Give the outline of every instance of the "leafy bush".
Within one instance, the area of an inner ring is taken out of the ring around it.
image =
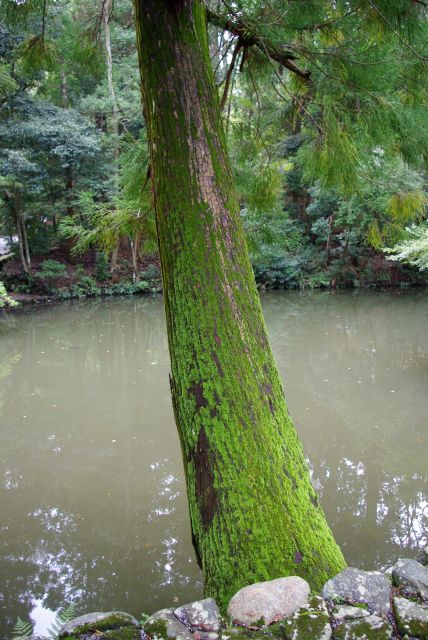
[[[67,277],[67,271],[65,265],[55,260],[51,259],[46,259],[41,264],[41,268],[35,275],[42,283],[47,292],[52,293],[54,290],[54,285],[61,279]]]
[[[407,238],[392,248],[383,250],[388,254],[388,260],[404,262],[418,267],[422,271],[428,269],[428,227],[423,225],[407,228]]]
[[[158,292],[162,290],[162,281],[160,269],[156,264],[150,263],[144,270],[140,272],[140,276],[141,280],[137,285],[139,285],[138,292],[146,292],[150,291],[153,293]]]
[[[104,252],[97,252],[95,259],[95,272],[97,280],[101,282],[105,282],[109,280],[110,276],[108,260]]]
[[[0,310],[1,308],[10,307],[15,307],[19,304],[9,296],[3,283],[3,282],[0,281]]]
[[[301,286],[302,276],[301,264],[299,258],[293,257],[283,252],[281,253],[269,252],[262,255],[256,260],[253,263],[254,274],[257,282],[267,288],[293,288]]]
[[[88,276],[82,276],[76,285],[84,291],[86,295],[91,296],[96,296],[101,294],[101,290],[98,286],[96,282],[92,277]]]
[[[134,284],[135,290],[138,293],[144,293],[149,291],[150,289],[150,285],[148,281],[144,280],[141,280]]]

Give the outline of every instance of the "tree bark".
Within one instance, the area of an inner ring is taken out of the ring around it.
[[[133,282],[136,283],[139,279],[139,268],[138,261],[141,245],[142,239],[142,235],[140,231],[136,231],[135,237],[130,237],[129,240],[131,248],[133,269]]]
[[[204,9],[200,0],[134,0],[144,106],[151,154],[152,177],[171,363],[171,386],[174,411],[181,442],[193,535],[205,578],[206,593],[216,598],[223,611],[232,595],[245,584],[286,575],[302,575],[315,590],[346,565],[327,524],[309,476],[302,447],[287,410],[281,381],[272,357],[245,240],[225,144],[218,99],[209,58]]]
[[[18,239],[18,243],[20,258],[23,269],[25,273],[28,273],[28,269],[25,258],[24,252],[24,248],[22,234],[22,229],[20,221],[20,217],[19,213],[17,213],[16,218],[16,226]]]
[[[21,211],[16,211],[16,229],[18,237],[19,252],[19,256],[21,259],[21,263],[25,273],[30,273],[31,269],[30,251],[28,247],[27,230],[25,227],[24,217]]]
[[[73,216],[74,212],[73,203],[73,198],[74,182],[73,169],[72,165],[68,164],[65,168],[66,192],[66,211],[68,216]]]
[[[61,62],[60,74],[61,84],[61,104],[63,108],[68,108],[69,106],[68,93],[67,78],[65,70],[65,66],[63,62]]]
[[[115,159],[117,159],[119,155],[119,111],[113,78],[113,63],[111,47],[110,22],[110,16],[112,9],[112,0],[103,0],[103,6],[102,10],[104,29],[107,73],[108,91],[112,107],[112,129],[114,136],[114,147],[113,151]]]
[[[31,261],[29,248],[27,231],[24,218],[22,214],[20,216],[21,231],[21,235],[23,244],[23,252],[25,257],[26,269],[27,273],[31,272]]]

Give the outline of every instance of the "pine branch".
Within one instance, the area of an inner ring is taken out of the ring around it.
[[[238,55],[242,47],[242,43],[239,38],[236,46],[234,49],[229,67],[226,75],[224,91],[221,99],[220,106],[222,112],[226,104],[229,89],[230,85],[231,79]]]
[[[353,9],[336,18],[323,22],[303,27],[297,27],[296,30],[299,31],[314,31],[323,29],[328,28],[337,23],[358,12],[358,9]]]
[[[256,46],[264,52],[268,51],[270,57],[295,74],[308,82],[310,78],[310,71],[299,69],[292,61],[296,59],[295,55],[287,46],[277,45],[267,42],[249,26],[242,21],[243,20],[231,10],[234,16],[234,21],[228,18],[214,12],[206,7],[206,12],[208,21],[217,26],[226,30],[239,37],[243,46]]]
[[[407,41],[403,39],[399,33],[394,27],[391,23],[389,19],[382,13],[372,0],[368,0],[368,2],[373,9],[382,20],[388,25],[392,32],[406,48],[407,48],[426,66],[427,59],[419,54]]]

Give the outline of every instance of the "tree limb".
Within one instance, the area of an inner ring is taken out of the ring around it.
[[[222,112],[224,108],[227,100],[230,83],[232,75],[240,49],[242,48],[242,43],[239,39],[234,49],[229,67],[226,76],[224,89],[222,97],[220,103],[220,108]]]
[[[310,78],[310,71],[300,69],[292,61],[296,59],[295,54],[284,46],[278,45],[273,45],[265,40],[254,31],[250,31],[248,27],[236,15],[234,20],[229,19],[206,8],[207,19],[211,23],[230,32],[239,37],[242,45],[246,47],[254,45],[258,47],[264,52],[268,52],[270,58],[278,62],[286,68],[308,82]]]

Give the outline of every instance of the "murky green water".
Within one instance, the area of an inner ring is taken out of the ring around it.
[[[183,603],[202,595],[202,582],[191,544],[179,444],[173,421],[168,382],[169,360],[161,299],[124,299],[70,303],[0,318],[0,632],[9,631],[17,616],[35,616],[38,632],[44,631],[53,611],[66,602],[76,602],[78,612],[119,608],[137,615],[179,602]],[[272,344],[285,384],[289,405],[309,457],[314,480],[331,525],[349,563],[368,568],[388,566],[400,555],[412,555],[428,528],[428,485],[426,476],[428,453],[428,296],[426,292],[280,293],[264,294],[263,305]]]

